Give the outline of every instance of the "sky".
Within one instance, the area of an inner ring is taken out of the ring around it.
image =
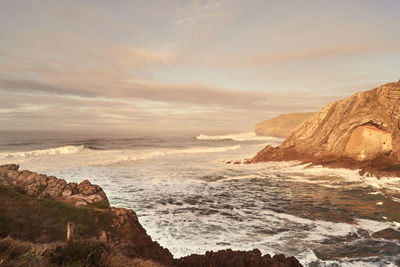
[[[255,123],[284,113],[317,111],[330,102],[400,79],[400,2],[396,0],[259,0],[246,1],[228,0],[162,1],[84,0],[0,0],[0,130],[66,130],[116,131],[157,133],[168,132],[226,133],[251,131]]]

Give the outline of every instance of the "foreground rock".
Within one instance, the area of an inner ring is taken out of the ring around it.
[[[19,165],[9,164],[0,167],[0,186],[11,186],[33,198],[15,195],[2,201],[7,203],[0,207],[0,239],[9,236],[35,242],[44,242],[65,241],[67,221],[73,221],[76,226],[74,237],[75,241],[84,240],[96,240],[105,244],[120,253],[125,257],[152,261],[162,263],[162,266],[172,266],[174,260],[172,255],[169,251],[153,241],[140,224],[134,211],[121,208],[110,207],[107,197],[101,187],[97,185],[93,185],[88,181],[84,181],[78,184],[74,183],[68,183],[64,180],[28,171],[19,171]],[[52,199],[72,204],[75,206],[61,205]],[[156,266],[154,264],[143,266]],[[10,191],[4,191],[3,195]]]
[[[63,179],[59,179],[53,176],[49,176],[25,170],[19,172],[19,166],[14,164],[10,164],[8,165],[0,166],[0,184],[14,186],[24,191],[31,196],[36,196],[40,198],[49,198],[63,201],[71,203],[77,206],[85,206],[94,204],[103,205],[107,207],[109,206],[109,202],[107,196],[99,185],[93,185],[87,180],[80,183],[68,183]]]
[[[266,120],[258,123],[254,126],[254,131],[257,135],[264,136],[271,136],[279,138],[286,138],[289,134],[291,132],[305,121],[315,114],[315,112],[307,112],[303,113],[293,113],[283,114],[271,119]]]
[[[346,99],[329,104],[322,109],[295,129],[279,147],[267,146],[254,157],[250,162],[298,160],[331,167],[360,168],[362,174],[371,174],[379,176],[398,176],[400,172],[400,97],[400,82],[386,84],[378,88],[356,94]]]
[[[271,257],[269,254],[262,256],[260,251],[256,249],[252,251],[233,251],[229,249],[227,250],[223,250],[216,252],[208,252],[204,255],[192,255],[175,260],[178,267],[193,267],[202,266],[213,267],[230,266],[241,267],[252,266],[256,267],[273,266],[294,266],[292,267],[302,266],[296,258],[292,257],[287,258],[282,254]]]
[[[107,264],[100,263],[90,264],[84,259],[79,259],[80,265],[91,266],[237,266],[301,266],[299,262],[293,257],[286,258],[282,255],[272,257],[268,255],[262,256],[258,250],[244,252],[228,250],[216,252],[208,252],[204,255],[192,255],[179,259],[174,259],[172,254],[167,249],[162,247],[149,236],[140,224],[134,211],[121,208],[110,207],[107,198],[102,188],[87,181],[78,184],[65,182],[65,180],[28,171],[19,171],[19,165],[10,164],[0,166],[0,230],[0,254],[10,255],[9,244],[22,240],[35,243],[29,244],[24,244],[25,249],[23,254],[32,253],[32,248],[38,248],[38,255],[32,255],[28,257],[39,259],[44,255],[48,261],[62,265],[74,259],[64,253],[81,254],[90,249],[91,258],[89,262],[97,262],[93,255],[98,255],[98,260],[103,261],[104,257],[108,258]],[[66,231],[66,225],[68,221],[73,221],[75,225],[74,238],[74,245],[59,242],[65,241]],[[11,267],[22,258],[18,256],[8,260]],[[42,254],[46,249],[50,251],[48,255]],[[2,242],[7,250],[2,250]],[[34,245],[42,243],[47,245]]]

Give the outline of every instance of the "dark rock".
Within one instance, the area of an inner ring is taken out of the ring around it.
[[[392,240],[399,240],[400,242],[400,232],[391,228],[386,228],[386,229],[376,232],[375,232],[371,235],[375,238],[380,238]]]
[[[121,208],[116,208],[112,207],[111,210],[115,215],[113,222],[113,231],[109,234],[109,238],[113,244],[115,248],[123,252],[125,256],[134,257],[138,257],[144,259],[151,259],[160,262],[167,266],[173,266],[173,256],[168,250],[162,247],[156,242],[152,241],[151,237],[147,235],[145,230],[139,222],[135,212],[134,211]]]
[[[191,255],[184,257],[175,260],[175,265],[179,267],[243,267],[252,266],[256,267],[273,266],[294,266],[292,267],[302,266],[296,258],[290,257],[286,258],[283,254],[275,255],[272,259],[269,254],[262,256],[260,251],[257,249],[250,251],[234,251],[230,249],[225,250],[221,250],[217,252],[208,251],[205,255]]]

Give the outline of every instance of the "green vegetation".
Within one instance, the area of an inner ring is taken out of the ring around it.
[[[46,199],[39,199],[27,195],[12,187],[0,185],[0,239],[8,236],[27,241],[41,242],[64,241],[66,237],[66,225],[69,220],[75,222],[75,233],[78,238],[96,237],[100,231],[110,231],[112,220],[112,214],[105,210],[102,211],[96,210],[105,206],[100,204],[94,207],[79,208],[64,202]]]
[[[85,266],[111,267],[126,266],[129,260],[119,254],[114,252],[106,245],[93,240],[79,241],[73,243],[59,242],[55,242],[44,244],[37,244],[29,242],[21,241],[10,238],[0,239],[0,266],[4,267],[11,266],[47,267],[48,266],[74,266],[78,267]]]
[[[108,210],[106,203],[98,203],[82,208],[64,202],[48,199],[40,199],[28,195],[24,192],[14,187],[0,185],[0,266],[27,266],[31,267],[64,266],[93,266],[104,267],[135,266],[160,266],[138,258],[127,258],[118,251],[111,248],[109,244],[101,243],[96,239],[101,231],[112,232],[112,225],[113,213]],[[66,242],[66,226],[68,221],[74,221],[74,242]]]

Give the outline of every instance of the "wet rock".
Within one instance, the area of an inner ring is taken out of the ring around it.
[[[380,238],[392,240],[399,240],[400,242],[400,232],[394,229],[390,228],[386,228],[386,229],[376,232],[375,232],[371,235],[375,238]]]
[[[269,254],[262,256],[260,251],[257,249],[250,251],[234,251],[230,249],[225,250],[221,250],[217,252],[208,251],[205,255],[198,255],[194,254],[174,260],[177,267],[200,267],[204,266],[211,267],[229,266],[240,267],[252,266],[256,267],[271,266],[294,266],[292,267],[302,266],[296,258],[292,257],[286,257],[282,254],[276,255],[272,258]]]

